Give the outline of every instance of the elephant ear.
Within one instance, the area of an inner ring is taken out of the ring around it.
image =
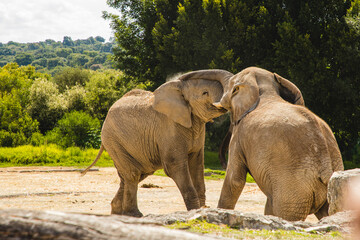
[[[305,106],[304,100],[301,92],[295,84],[275,73],[274,72],[274,77],[276,81],[280,84],[280,96],[285,100],[289,102],[294,104],[299,105]]]
[[[154,99],[153,108],[157,111],[165,115],[172,120],[177,123],[178,123],[187,128],[189,128],[192,126],[191,115],[191,108],[185,100],[182,94],[181,85],[182,87],[182,82],[178,80],[173,80],[175,81],[170,81],[162,85],[154,91]]]

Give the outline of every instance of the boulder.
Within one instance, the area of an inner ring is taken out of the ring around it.
[[[341,171],[335,172],[330,179],[328,186],[328,194],[327,196],[329,204],[329,213],[330,215],[334,214],[338,212],[349,210],[354,210],[360,206],[356,206],[360,201],[360,169],[350,169],[352,170]]]
[[[198,220],[221,225],[225,224],[233,228],[240,229],[257,229],[278,230],[278,229],[310,232],[312,233],[334,231],[350,232],[350,226],[353,222],[353,214],[350,212],[341,212],[329,217],[324,218],[318,223],[313,223],[300,221],[296,222],[290,222],[274,216],[265,216],[261,214],[249,213],[244,213],[232,210],[216,209],[199,209],[186,212],[178,212],[170,214],[156,215],[151,214],[141,218],[135,218],[126,216],[108,215],[99,215],[77,214],[52,211],[10,210],[0,210],[0,239],[101,239],[127,239],[131,240],[142,239],[160,240],[187,239],[219,239],[219,237],[196,234],[178,230],[172,230],[162,226],[178,222],[183,222],[191,220]]]
[[[190,240],[197,239],[216,239],[211,237],[194,234],[178,230],[172,230],[161,226],[156,222],[149,220],[124,216],[103,216],[80,214],[75,214],[52,211],[11,210],[0,210],[0,239],[65,239],[69,240],[82,239],[97,239],[101,240],[124,239],[135,240],[139,239],[160,240],[186,239]]]
[[[224,224],[237,229],[252,229],[257,230],[261,229],[274,230],[289,230],[313,232],[322,232],[335,231],[350,232],[350,224],[352,220],[352,214],[350,211],[345,215],[336,215],[324,218],[323,217],[323,222],[316,223],[304,222],[305,221],[290,222],[275,216],[265,215],[253,213],[245,213],[233,210],[217,209],[206,208],[202,209],[193,210],[186,212],[177,212],[170,214],[164,214],[160,215],[150,214],[142,218],[165,225],[172,224],[176,222],[184,222],[195,219],[221,225]]]

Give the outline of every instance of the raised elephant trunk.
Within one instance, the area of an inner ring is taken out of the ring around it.
[[[229,79],[235,75],[225,70],[217,69],[209,69],[207,70],[200,70],[187,73],[179,77],[179,79],[184,81],[194,79],[202,79],[219,81],[224,89],[224,94],[226,91],[226,89],[228,85]],[[219,156],[220,162],[223,168],[226,169],[227,163],[226,157],[225,156],[228,149],[229,144],[231,137],[232,133],[230,128],[222,143],[219,150]],[[220,103],[214,103],[214,106],[216,106]]]
[[[178,78],[181,80],[184,80],[199,79],[214,80],[219,81],[222,85],[224,89],[224,93],[225,92],[225,88],[227,85],[229,80],[234,74],[231,73],[225,70],[217,69],[210,69],[206,70],[202,70],[194,71],[184,74]]]

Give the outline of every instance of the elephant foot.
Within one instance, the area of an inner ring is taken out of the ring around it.
[[[134,211],[123,212],[122,215],[130,216],[135,217],[143,217],[143,214],[138,210],[132,210]]]
[[[190,201],[192,202],[187,201],[185,204],[187,208],[187,212],[188,211],[195,209],[200,209],[201,207],[199,202],[197,199],[194,201]]]
[[[138,210],[123,212],[125,211],[119,211],[112,209],[111,212],[111,214],[119,215],[123,215],[135,217],[141,217],[144,215]]]

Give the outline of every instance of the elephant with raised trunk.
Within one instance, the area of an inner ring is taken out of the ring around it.
[[[103,124],[101,136],[102,143],[97,158],[83,173],[84,174],[96,163],[104,149],[108,152],[113,161],[120,178],[120,187],[111,203],[111,214],[118,214],[142,217],[137,205],[137,195],[138,183],[159,169],[163,168],[166,174],[174,180],[181,193],[188,210],[200,208],[205,205],[204,160],[205,124],[228,111],[223,108],[217,108],[212,104],[219,101],[223,94],[222,82],[214,79],[227,79],[228,72],[220,70],[210,70],[211,74],[200,77],[201,73],[195,78],[191,78],[191,73],[183,75],[162,85],[153,92],[141,90],[133,90],[126,94],[111,107]]]
[[[342,158],[335,138],[329,126],[321,119],[304,106],[304,100],[300,91],[293,83],[275,73],[256,67],[250,67],[231,77],[226,76],[226,83],[224,95],[219,103],[213,104],[219,107],[223,107],[231,111],[232,121],[230,133],[228,165],[218,205],[218,208],[233,209],[245,185],[247,172],[251,174],[262,191],[267,197],[265,209],[265,214],[278,216],[287,220],[305,220],[308,215],[314,213],[319,219],[328,215],[327,186],[333,172],[343,170]],[[224,143],[223,148],[228,147]]]

